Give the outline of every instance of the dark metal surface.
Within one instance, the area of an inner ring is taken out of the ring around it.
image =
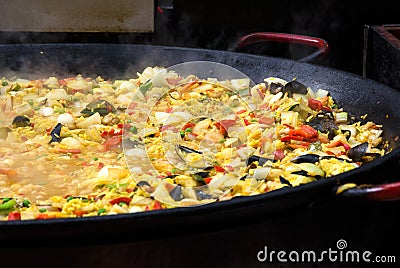
[[[20,246],[22,242],[27,247],[58,244],[67,245],[144,241],[148,241],[176,236],[192,235],[223,230],[255,223],[286,213],[302,210],[314,201],[330,195],[330,191],[336,184],[353,181],[358,182],[375,182],[383,179],[379,175],[379,170],[388,168],[400,158],[400,149],[395,139],[400,133],[398,122],[400,115],[400,92],[378,83],[355,75],[324,67],[282,59],[227,52],[208,50],[167,47],[132,45],[80,44],[58,45],[0,45],[0,64],[1,76],[9,76],[16,75],[23,78],[40,78],[51,76],[66,77],[80,74],[93,77],[100,75],[105,79],[136,77],[136,72],[141,72],[145,67],[158,65],[166,67],[186,61],[205,60],[227,64],[238,69],[257,82],[261,82],[265,77],[274,76],[289,80],[295,78],[314,89],[322,88],[330,91],[334,99],[351,113],[357,116],[368,114],[367,119],[384,125],[386,136],[394,150],[389,154],[350,172],[291,189],[284,189],[266,194],[190,208],[183,208],[134,214],[74,219],[59,219],[40,221],[0,222],[0,228],[2,246],[9,247]],[[25,239],[29,233],[29,240]]]
[[[369,203],[333,199],[311,207],[278,215],[264,215],[264,220],[239,226],[233,225],[229,228],[194,234],[165,237],[159,239],[110,243],[108,239],[103,238],[103,243],[87,245],[86,240],[92,239],[73,234],[74,246],[58,243],[54,240],[44,245],[26,246],[27,241],[20,243],[18,248],[4,246],[0,252],[4,264],[12,262],[12,267],[72,267],[76,268],[99,267],[207,267],[310,267],[353,267],[396,267],[389,264],[366,263],[360,258],[359,262],[350,262],[340,261],[336,251],[336,261],[330,261],[326,253],[322,262],[278,262],[276,256],[278,251],[309,251],[313,250],[318,253],[329,250],[338,251],[336,244],[339,239],[347,241],[347,250],[362,252],[368,250],[374,254],[370,257],[381,256],[395,256],[398,264],[399,258],[399,245],[400,233],[393,227],[400,223],[398,212],[399,203]],[[257,260],[257,253],[266,247],[269,252],[276,251],[272,262],[268,260],[261,262]],[[115,238],[141,232],[133,227],[128,232],[117,232],[118,225],[114,225]],[[156,228],[165,233],[176,231],[173,227],[161,223]],[[210,221],[202,226],[192,228],[203,228],[214,223],[210,214]],[[100,231],[92,236],[103,237],[103,233]],[[31,234],[25,234],[28,241]]]

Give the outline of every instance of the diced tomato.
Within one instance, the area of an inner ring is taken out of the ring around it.
[[[162,208],[161,203],[157,201],[155,201],[153,205],[152,210],[161,210]]]
[[[274,151],[274,159],[277,160],[282,160],[284,158],[285,154],[284,155],[284,150],[280,149],[278,149]]]
[[[21,220],[21,213],[16,211],[13,211],[9,213],[8,216],[8,220],[11,221]]]
[[[229,165],[225,165],[224,168],[226,170],[230,172],[233,172],[234,170],[233,166]]]
[[[116,198],[112,200],[109,202],[111,205],[118,204],[122,202],[127,203],[125,204],[129,204],[131,202],[132,198],[126,197],[119,197],[117,198]]]
[[[175,132],[176,130],[177,132],[177,128],[175,126],[169,125],[163,125],[160,129],[161,132],[170,130]]]
[[[116,147],[122,143],[122,138],[119,134],[119,136],[114,136],[106,138],[105,142],[103,144],[105,150],[109,150],[111,148]]]
[[[226,170],[220,166],[214,166],[215,171],[220,172],[226,172]]]
[[[322,105],[323,106],[321,101],[315,99],[309,98],[308,101],[308,108],[309,106],[312,110],[319,111],[322,109]]]
[[[226,120],[222,120],[218,122],[219,124],[227,130],[234,125],[235,125],[236,121],[237,120],[232,119],[228,120],[228,119]]]
[[[260,109],[265,110],[269,110],[270,108],[268,103],[265,103],[260,106],[259,107]]]
[[[173,111],[173,107],[168,107],[165,112],[168,113],[172,113]]]
[[[275,122],[274,118],[270,117],[263,116],[259,118],[258,121],[261,124],[270,125],[274,123]]]
[[[250,121],[249,122],[246,118],[242,119],[244,120],[244,124],[247,126],[251,124]]]
[[[235,125],[236,121],[237,120],[230,119],[232,120],[222,120],[218,122],[215,123],[215,125],[219,130],[221,134],[225,135],[227,134],[227,130],[232,126]]]
[[[67,82],[68,77],[67,79],[59,79],[58,82],[60,85],[65,86],[66,86],[68,81]]]
[[[100,162],[99,161],[97,168],[98,172],[99,171],[106,165],[104,163]]]
[[[135,102],[131,102],[128,106],[128,110],[135,110],[135,108],[136,108],[138,104]]]

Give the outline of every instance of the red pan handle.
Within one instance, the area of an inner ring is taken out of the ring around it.
[[[240,37],[236,49],[237,51],[249,45],[262,42],[279,42],[293,44],[299,44],[311,46],[317,48],[317,50],[311,54],[305,57],[298,60],[298,61],[303,62],[309,62],[319,57],[325,56],[328,53],[329,49],[328,43],[324,40],[320,38],[307,36],[303,35],[290,34],[286,33],[266,32],[256,32]]]
[[[395,201],[400,200],[400,181],[395,182],[383,184],[370,186],[359,186],[345,190],[340,195],[344,197],[359,198],[375,201]]]

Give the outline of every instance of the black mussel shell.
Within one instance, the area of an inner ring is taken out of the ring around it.
[[[291,174],[299,175],[304,176],[308,176],[308,173],[306,171],[302,170],[298,171],[291,172]]]
[[[272,94],[276,94],[282,91],[283,85],[282,85],[278,83],[272,83],[269,85],[269,89],[271,93]]]
[[[114,106],[109,102],[105,100],[99,100],[89,103],[86,107],[86,108],[81,111],[81,114],[89,116],[95,114],[95,113],[99,113],[102,116],[104,116],[112,112],[115,112],[116,110]]]
[[[247,160],[247,166],[251,164],[252,163],[257,161],[259,166],[262,166],[268,161],[276,162],[276,160],[272,159],[264,158],[259,156],[254,155],[250,156]]]
[[[213,196],[209,194],[204,192],[205,191],[199,190],[195,190],[196,195],[199,200],[210,199],[214,198],[213,197]]]
[[[307,94],[307,87],[301,83],[295,80],[288,82],[283,88],[283,93],[288,93],[288,96],[292,98],[293,94]]]
[[[50,143],[55,142],[59,142],[61,141],[60,132],[61,134],[62,124],[60,123],[58,123],[52,130],[50,134],[52,139],[51,139]]]
[[[320,156],[315,154],[305,154],[296,157],[290,160],[293,163],[297,163],[295,164],[302,163],[315,163],[319,161],[320,160]]]
[[[139,181],[137,184],[137,186],[141,187],[146,186],[150,187],[151,186],[148,182],[144,181]]]
[[[349,149],[346,155],[354,161],[357,162],[362,160],[362,157],[366,155],[369,146],[368,142],[364,142]]]
[[[198,151],[195,150],[188,147],[181,145],[176,146],[178,147],[178,149],[185,153],[193,153],[202,154],[202,152]]]
[[[284,184],[288,185],[288,186],[292,187],[291,183],[287,180],[281,176],[279,178],[281,183]]]
[[[180,201],[184,198],[182,194],[182,190],[180,185],[178,185],[170,192],[170,196],[176,201]]]
[[[19,127],[25,127],[30,125],[30,119],[28,117],[24,116],[16,116],[13,120],[12,122],[12,126],[16,128]]]
[[[311,126],[315,129],[323,133],[333,133],[330,135],[335,135],[337,134],[333,131],[339,129],[335,123],[335,121],[333,115],[330,111],[324,111],[319,113],[310,120],[307,124]]]

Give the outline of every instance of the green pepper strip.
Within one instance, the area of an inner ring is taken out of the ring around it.
[[[150,80],[144,83],[145,84],[140,85],[139,90],[144,94],[152,87],[152,83]]]
[[[16,204],[17,204],[15,200],[13,199],[10,200],[2,204],[0,204],[0,211],[7,210],[9,210],[13,209]]]

